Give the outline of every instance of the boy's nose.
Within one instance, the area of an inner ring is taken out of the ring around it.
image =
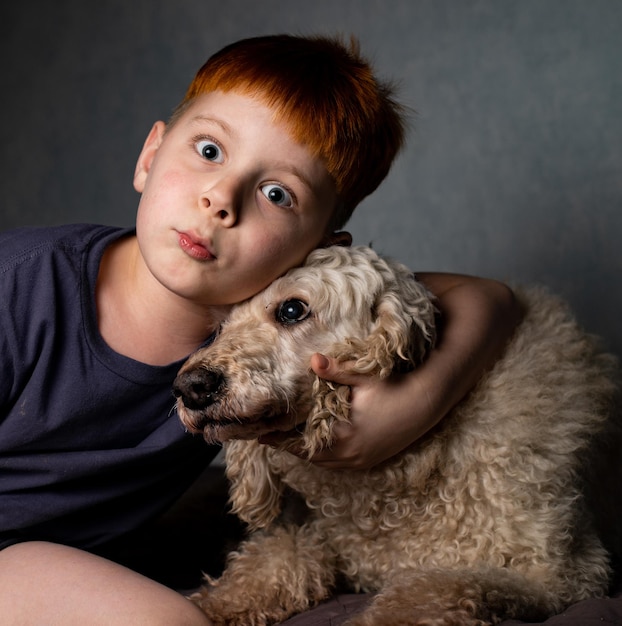
[[[211,215],[222,221],[224,226],[233,226],[237,220],[237,211],[233,204],[223,205],[217,205],[209,200],[206,196],[203,200],[204,207],[209,210]]]
[[[236,185],[227,180],[221,180],[203,192],[200,199],[201,207],[205,209],[214,217],[222,221],[224,226],[231,226],[235,224],[238,218],[240,199],[240,192]]]

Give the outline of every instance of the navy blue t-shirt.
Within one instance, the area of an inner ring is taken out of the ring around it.
[[[101,258],[106,246],[133,231],[104,226],[74,225],[49,228],[18,229],[0,234],[0,548],[17,541],[36,539],[52,541],[84,548],[93,547],[134,528],[167,508],[190,484],[218,451],[198,437],[187,435],[176,414],[170,386],[182,362],[163,367],[150,366],[118,354],[106,344],[98,331],[94,292]]]

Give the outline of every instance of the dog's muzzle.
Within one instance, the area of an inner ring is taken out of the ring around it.
[[[203,368],[197,368],[179,374],[176,378],[173,384],[173,392],[176,398],[180,398],[186,408],[190,410],[199,410],[204,409],[216,402],[218,396],[224,385],[224,378],[221,372]]]

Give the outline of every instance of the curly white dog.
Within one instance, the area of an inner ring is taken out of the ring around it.
[[[380,258],[371,249],[336,247],[313,251],[302,268],[295,268],[252,299],[235,308],[213,344],[194,354],[181,370],[174,387],[180,417],[188,429],[202,433],[210,442],[226,442],[226,462],[233,509],[254,531],[230,558],[222,578],[208,581],[193,598],[215,623],[248,626],[278,623],[328,597],[343,580],[353,589],[378,592],[369,606],[347,624],[488,625],[508,618],[541,619],[580,599],[606,594],[611,571],[608,549],[618,549],[619,497],[607,498],[609,484],[620,485],[620,429],[614,408],[618,398],[618,373],[614,358],[600,351],[592,338],[582,333],[563,303],[542,290],[516,291],[527,313],[501,360],[468,397],[429,434],[392,459],[368,471],[329,471],[286,452],[256,443],[261,433],[296,428],[309,454],[330,443],[334,422],[348,419],[349,389],[319,380],[308,367],[314,351],[354,362],[354,368],[371,376],[387,376],[397,369],[417,366],[435,338],[435,309],[428,293],[405,266]],[[285,514],[292,491],[302,495],[307,511],[301,520]]]

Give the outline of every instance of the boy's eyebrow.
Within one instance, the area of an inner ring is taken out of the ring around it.
[[[307,176],[302,171],[292,164],[287,162],[273,164],[275,169],[284,171],[288,172],[300,180],[307,189],[315,195],[315,189],[313,185]]]
[[[231,126],[224,121],[217,118],[207,116],[205,115],[199,114],[189,119],[189,124],[197,124],[206,122],[208,123],[215,124],[220,127],[223,131],[229,135],[233,135]]]

